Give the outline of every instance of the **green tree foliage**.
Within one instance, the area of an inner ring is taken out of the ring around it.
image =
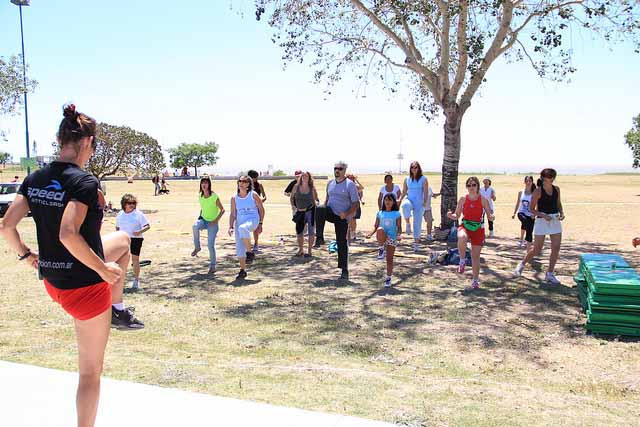
[[[107,176],[119,174],[133,174],[131,173],[150,175],[158,173],[165,167],[164,157],[160,145],[156,140],[145,133],[134,130],[126,126],[116,126],[99,122],[97,134],[98,144],[95,152],[87,166],[87,171],[100,180]]]
[[[640,114],[633,118],[633,125],[632,129],[628,131],[625,135],[625,141],[631,150],[633,155],[633,167],[636,168],[640,167]]]
[[[17,113],[22,105],[25,92],[31,92],[36,88],[37,81],[27,78],[26,87],[24,83],[22,68],[22,59],[21,55],[14,55],[5,60],[5,57],[0,57],[0,115],[12,115]],[[0,128],[0,138],[4,138],[4,133]]]
[[[509,62],[527,61],[540,77],[556,81],[566,80],[575,70],[571,61],[571,46],[567,42],[578,32],[590,32],[608,42],[630,39],[639,52],[640,9],[636,0],[432,0],[255,0],[256,19],[266,16],[274,32],[272,39],[282,50],[285,64],[291,62],[307,63],[314,72],[315,81],[325,83],[327,94],[346,72],[355,73],[358,87],[372,80],[381,81],[393,94],[401,87],[409,88],[415,98],[409,107],[422,113],[427,120],[444,116],[444,154],[442,170],[442,223],[449,225],[446,212],[455,208],[457,200],[458,167],[461,147],[460,132],[463,118],[480,86],[486,81],[488,69],[502,56]]]
[[[286,173],[282,170],[278,169],[280,170],[276,170],[273,174],[273,176],[277,177],[282,176],[286,176]]]
[[[169,149],[171,167],[176,168],[191,167],[195,167],[195,175],[198,176],[197,167],[210,166],[215,165],[218,159],[216,155],[219,145],[213,142],[205,142],[204,144],[190,143],[182,143],[177,147]]]
[[[6,163],[11,161],[12,159],[12,157],[10,153],[4,152],[0,152],[0,163],[3,165],[3,169],[6,165]]]

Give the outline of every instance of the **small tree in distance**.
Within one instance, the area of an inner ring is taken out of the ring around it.
[[[4,152],[0,152],[0,163],[2,163],[4,169],[6,167],[6,163],[11,161],[12,157],[10,153]]]
[[[636,168],[640,167],[640,113],[637,116],[633,118],[633,125],[632,129],[628,131],[625,135],[625,141],[626,143],[632,151],[633,159],[633,167]]]
[[[194,167],[196,176],[198,176],[198,167],[215,165],[218,159],[217,153],[219,146],[213,142],[205,142],[204,144],[190,143],[183,143],[176,147],[168,150],[170,157],[171,167],[175,168]]]

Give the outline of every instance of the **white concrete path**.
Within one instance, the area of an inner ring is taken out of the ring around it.
[[[222,426],[299,427],[390,427],[392,424],[357,418],[276,406],[129,382],[103,378],[100,404],[96,427],[111,427],[123,425],[135,427],[175,427]],[[75,392],[77,384],[77,373],[0,361],[0,426],[15,427],[72,427],[76,426],[75,409]]]

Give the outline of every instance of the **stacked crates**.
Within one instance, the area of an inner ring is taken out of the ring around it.
[[[587,315],[586,329],[596,333],[635,336],[640,336],[640,276],[619,254],[581,254],[579,270],[574,279],[578,286],[578,295],[583,308]]]

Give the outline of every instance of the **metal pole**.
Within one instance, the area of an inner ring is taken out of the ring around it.
[[[27,90],[26,67],[23,32],[22,11],[22,5],[19,5],[20,18],[21,36],[22,52],[23,72],[24,94],[25,123],[26,145],[27,170],[27,174],[30,174],[30,157],[29,138],[28,115]]]

